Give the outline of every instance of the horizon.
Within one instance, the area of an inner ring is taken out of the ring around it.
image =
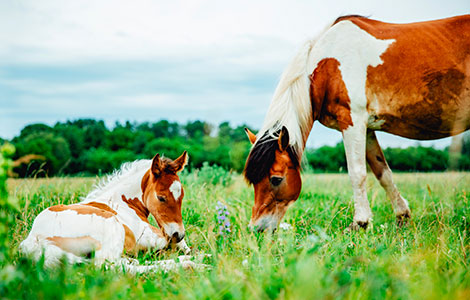
[[[124,1],[66,3],[51,0],[38,2],[30,1],[0,3],[0,35],[3,41],[0,47],[0,137],[10,140],[27,124],[42,123],[49,125],[79,118],[103,119],[108,126],[118,121],[154,122],[163,119],[183,124],[191,120],[199,120],[214,124],[228,121],[233,126],[246,124],[254,128],[261,128],[264,117],[282,71],[305,40],[316,36],[342,14],[360,14],[384,21],[400,23],[437,19],[470,12],[468,1],[454,1],[443,7],[440,1],[394,1],[377,3],[373,1],[331,1],[327,7],[318,1],[304,2],[274,3],[270,1],[226,3],[214,1],[186,1],[170,3],[141,0],[130,4]],[[404,147],[418,144],[443,148],[450,144],[451,138],[429,141],[410,140],[379,132],[378,139],[383,147]],[[308,141],[308,146],[334,145],[341,140],[341,133],[315,124]]]

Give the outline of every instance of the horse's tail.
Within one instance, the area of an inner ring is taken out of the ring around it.
[[[35,261],[39,261],[43,255],[44,257],[44,263],[45,267],[54,267],[60,264],[64,259],[68,264],[82,263],[86,261],[86,259],[75,255],[60,248],[55,245],[50,241],[40,236],[33,236],[29,235],[24,241],[20,243],[19,248],[20,252],[31,258]]]

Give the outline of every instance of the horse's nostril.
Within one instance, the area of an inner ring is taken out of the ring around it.
[[[283,177],[277,176],[272,176],[270,179],[270,181],[273,186],[277,186],[280,185],[281,181],[282,183]]]

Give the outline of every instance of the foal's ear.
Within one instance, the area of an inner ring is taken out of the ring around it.
[[[249,129],[245,127],[244,129],[252,145],[253,144],[256,142],[256,135],[249,130]]]
[[[161,159],[159,154],[156,154],[152,160],[151,171],[155,177],[161,176],[160,175],[163,170],[163,163]]]
[[[188,160],[188,156],[187,151],[184,151],[181,156],[177,158],[174,162],[174,163],[176,167],[176,172],[178,172],[182,171],[187,164]]]
[[[278,143],[279,149],[281,152],[286,150],[289,144],[289,134],[287,128],[284,126],[283,126],[280,132],[278,139]]]

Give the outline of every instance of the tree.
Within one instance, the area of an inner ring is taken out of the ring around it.
[[[25,166],[20,166],[19,170],[14,170],[22,177],[36,175],[41,176],[46,175],[51,176],[64,173],[65,169],[70,162],[71,156],[70,150],[67,141],[62,137],[56,136],[52,133],[44,132],[36,132],[30,134],[14,145],[17,147],[17,157],[21,157],[30,154],[35,154],[43,156],[47,159],[44,164],[33,163],[33,165]]]

